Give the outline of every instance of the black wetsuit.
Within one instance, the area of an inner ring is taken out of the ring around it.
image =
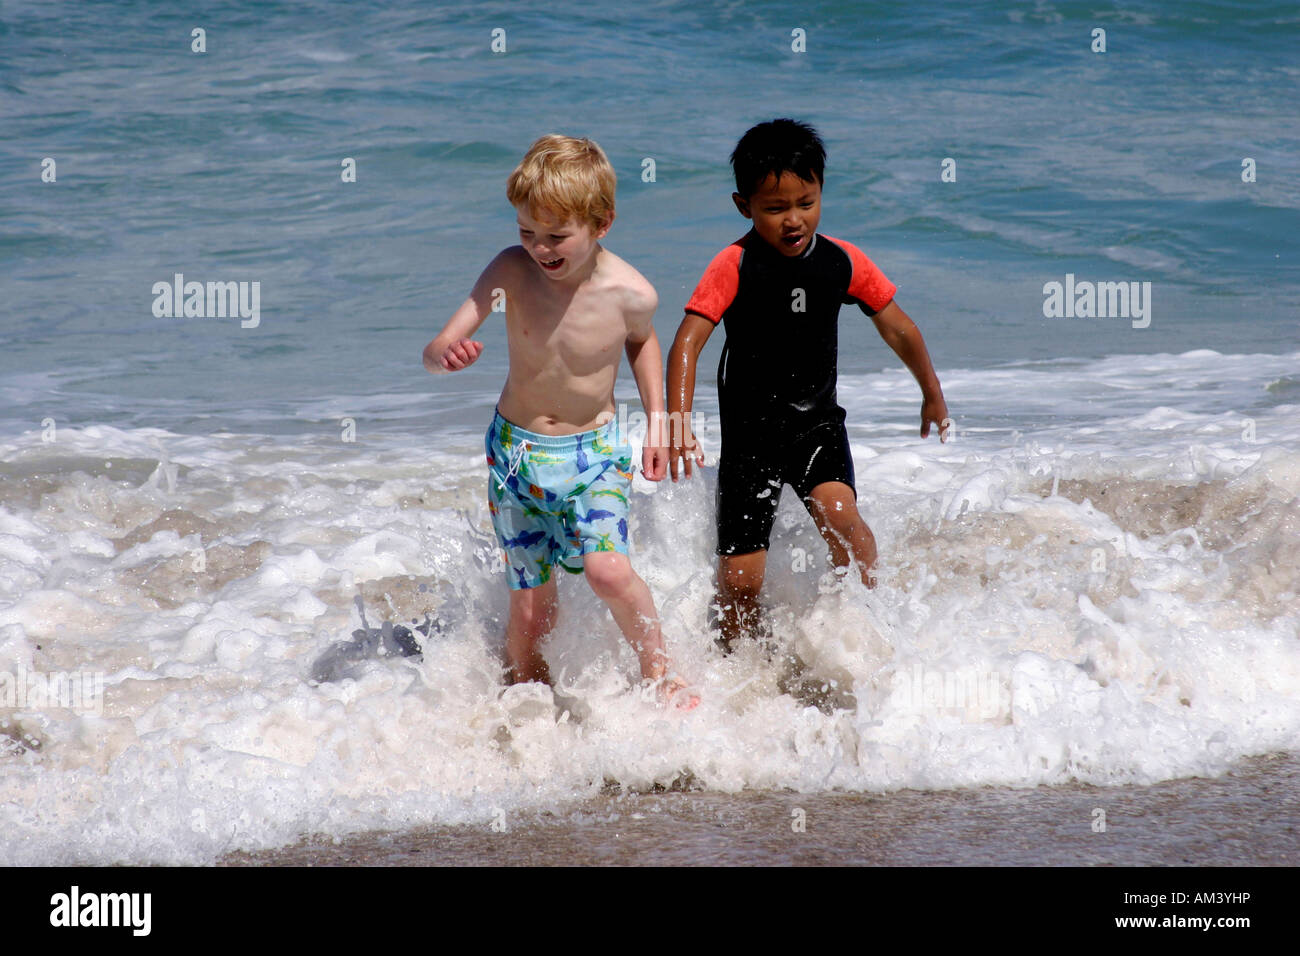
[[[851,454],[844,425],[845,413],[836,400],[838,313],[842,304],[853,303],[872,316],[892,300],[896,288],[862,252],[852,244],[817,233],[804,254],[788,258],[752,231],[714,257],[685,309],[725,327],[727,337],[717,373],[722,424],[722,446],[717,495],[718,554],[742,554],[767,549],[782,486],[787,483],[808,506],[813,488],[827,481],[843,482],[856,491]]]

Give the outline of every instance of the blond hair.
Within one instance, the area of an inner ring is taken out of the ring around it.
[[[597,230],[612,220],[615,207],[616,175],[604,151],[591,139],[549,134],[536,140],[507,181],[507,196],[513,207],[525,206],[533,218],[554,218],[561,223],[577,218]]]

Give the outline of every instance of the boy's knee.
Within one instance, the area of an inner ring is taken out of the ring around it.
[[[856,506],[856,502],[841,496],[834,496],[823,499],[811,498],[811,510],[818,526],[823,532],[830,530],[845,537],[853,532],[870,534],[869,529]]]
[[[618,553],[599,552],[586,555],[584,559],[584,567],[585,575],[592,590],[601,598],[616,597],[626,591],[633,581],[633,572],[627,556]]]

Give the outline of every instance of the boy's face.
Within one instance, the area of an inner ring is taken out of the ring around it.
[[[805,181],[792,172],[786,172],[778,177],[770,173],[751,197],[745,198],[738,193],[733,193],[733,200],[741,214],[753,221],[755,230],[765,241],[785,255],[791,257],[800,255],[807,249],[820,221],[821,185],[815,181]]]
[[[538,211],[538,219],[534,217],[524,205],[517,208],[517,219],[521,244],[548,277],[557,280],[572,276],[584,268],[595,252],[598,241],[608,233],[613,220],[596,231],[586,222],[571,218],[563,224]]]

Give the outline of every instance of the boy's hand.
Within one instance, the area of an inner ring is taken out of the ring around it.
[[[692,461],[696,465],[703,466],[704,454],[691,430],[683,424],[680,445],[674,443],[668,450],[669,471],[673,482],[677,482],[680,474],[689,479],[693,473]]]
[[[920,436],[924,438],[928,437],[932,421],[938,428],[941,442],[946,442],[947,434],[944,428],[944,423],[949,418],[946,403],[941,395],[924,399],[921,412],[922,424],[921,422]]]
[[[668,449],[661,445],[651,445],[648,441],[643,447],[642,474],[646,479],[657,482],[663,479],[666,473],[668,460]]]
[[[462,370],[472,364],[481,355],[483,348],[483,343],[466,338],[463,338],[451,344],[443,353],[440,359],[441,366],[448,371]]]

